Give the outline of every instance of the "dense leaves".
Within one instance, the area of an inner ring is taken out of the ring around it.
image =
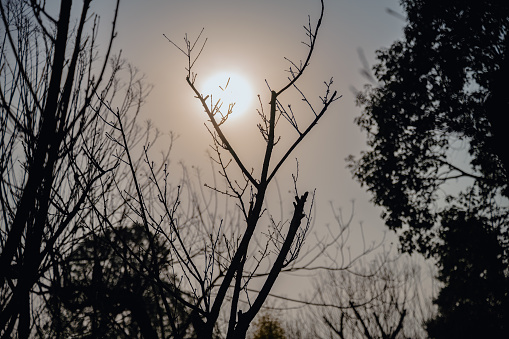
[[[177,308],[177,304],[169,293],[165,291],[165,297],[171,301],[171,308],[167,310],[161,301],[159,289],[144,277],[149,274],[146,270],[151,264],[152,258],[149,249],[149,238],[140,223],[128,228],[109,229],[103,234],[90,233],[72,253],[62,260],[59,266],[54,269],[54,278],[52,282],[50,298],[51,332],[53,336],[62,336],[80,333],[85,337],[119,338],[160,337],[171,332],[170,322],[181,327],[180,332],[185,332],[186,315],[182,308]],[[155,246],[157,265],[168,278],[164,283],[168,286],[175,286],[170,273],[172,263],[169,257],[169,251],[161,240],[152,235]],[[175,294],[180,294],[174,288]]]
[[[508,196],[507,159],[504,140],[503,121],[509,109],[507,98],[508,82],[499,79],[506,79],[509,57],[507,30],[509,26],[509,3],[502,1],[412,1],[402,1],[408,17],[404,39],[396,42],[388,49],[378,51],[378,64],[373,68],[378,85],[370,86],[359,96],[359,103],[364,109],[357,122],[368,134],[370,150],[363,153],[359,160],[349,159],[355,177],[372,192],[374,202],[385,208],[383,216],[389,228],[402,230],[402,246],[407,251],[417,250],[429,254],[436,234],[433,230],[446,203],[453,203],[459,196],[441,190],[449,183],[472,187],[485,197]]]
[[[473,1],[403,0],[402,5],[408,16],[403,38],[387,49],[378,51],[378,63],[373,69],[376,82],[359,94],[358,102],[364,109],[357,121],[358,125],[367,132],[369,149],[357,160],[351,157],[350,164],[353,174],[372,193],[374,202],[383,208],[383,216],[388,226],[399,233],[402,249],[407,252],[418,251],[437,260],[443,289],[435,301],[439,308],[438,316],[428,323],[428,335],[439,338],[464,337],[507,337],[507,332],[509,283],[508,187],[509,153],[506,149],[507,142],[506,131],[509,108],[509,1]]]
[[[436,301],[439,307],[439,316],[427,324],[429,336],[433,338],[453,338],[480,337],[500,338],[505,336],[509,331],[508,318],[509,294],[507,290],[509,285],[509,280],[505,272],[506,266],[503,261],[503,249],[498,240],[499,236],[493,228],[486,227],[487,222],[452,210],[444,216],[443,224],[444,228],[442,236],[444,242],[439,248],[441,257],[439,279],[445,286],[440,292]]]

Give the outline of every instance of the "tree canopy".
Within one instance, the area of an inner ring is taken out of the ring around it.
[[[407,15],[403,38],[377,53],[378,62],[373,68],[373,83],[358,94],[358,104],[364,109],[355,122],[367,133],[369,149],[361,154],[360,159],[348,158],[354,176],[372,193],[374,203],[383,208],[382,216],[389,228],[398,232],[402,251],[411,252],[416,251],[436,259],[443,288],[435,302],[440,310],[437,318],[427,324],[430,337],[461,337],[460,333],[499,336],[507,331],[504,325],[509,317],[502,309],[508,309],[508,236],[509,159],[505,129],[509,110],[509,38],[509,3],[505,1],[474,1],[402,0],[401,4]]]
[[[63,337],[81,333],[83,337],[120,338],[130,338],[141,337],[148,338],[163,337],[167,333],[172,333],[170,322],[175,326],[175,331],[182,335],[188,331],[187,315],[174,299],[171,293],[165,291],[165,298],[170,301],[170,312],[166,310],[158,294],[145,276],[149,261],[153,260],[149,254],[150,239],[140,224],[136,223],[130,227],[121,227],[114,229],[108,229],[98,234],[91,232],[87,234],[74,250],[53,269],[54,275],[51,283],[49,301],[50,314],[49,325],[52,329],[47,333],[52,337]],[[171,275],[171,262],[169,252],[161,238],[151,234],[155,244],[158,264],[166,278],[163,282],[174,289],[173,294],[178,293],[174,283],[175,277]]]
[[[351,157],[350,163],[354,176],[372,192],[374,202],[384,208],[383,216],[390,229],[404,230],[401,237],[403,248],[408,251],[417,250],[427,254],[431,249],[436,232],[431,232],[439,220],[440,211],[453,204],[471,202],[473,196],[482,196],[475,208],[480,212],[495,208],[494,197],[509,197],[507,171],[509,164],[505,147],[504,120],[509,109],[507,93],[508,89],[509,42],[506,37],[509,26],[509,3],[502,1],[426,1],[407,0],[401,2],[408,16],[404,38],[393,43],[391,47],[377,51],[378,62],[373,69],[377,84],[367,86],[364,92],[360,93],[358,102],[364,110],[356,122],[368,135],[369,148],[357,161]],[[443,193],[444,184],[459,183],[461,194]],[[496,214],[503,217],[508,212],[504,208]],[[469,179],[457,182],[461,178]]]
[[[507,267],[502,260],[504,250],[498,239],[498,235],[495,230],[489,228],[484,220],[470,217],[464,213],[449,212],[444,216],[442,233],[443,244],[439,246],[440,260],[438,278],[444,285],[436,300],[439,310],[440,317],[433,319],[427,323],[428,335],[432,338],[446,338],[487,337],[500,338],[506,336],[509,330],[508,325],[509,314],[507,306],[509,303],[507,289],[509,285],[509,280],[505,271]]]

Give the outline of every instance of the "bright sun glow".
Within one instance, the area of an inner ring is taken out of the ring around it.
[[[253,95],[251,87],[247,80],[239,74],[227,72],[221,72],[213,75],[204,82],[201,92],[205,98],[208,94],[212,96],[213,106],[219,98],[222,103],[221,112],[226,115],[229,105],[235,103],[233,110],[232,117],[237,117],[243,114],[249,109],[253,99]],[[207,104],[210,105],[211,97],[207,98]]]

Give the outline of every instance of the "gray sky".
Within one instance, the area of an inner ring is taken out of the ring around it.
[[[276,90],[286,79],[285,69],[290,65],[283,59],[286,57],[297,63],[306,57],[307,50],[302,43],[306,38],[303,26],[308,23],[308,14],[314,26],[319,15],[320,5],[319,0],[172,0],[121,1],[116,49],[122,49],[123,56],[145,74],[147,80],[154,88],[142,113],[142,119],[150,119],[164,132],[172,131],[179,135],[172,158],[174,162],[182,161],[188,166],[199,166],[206,172],[209,168],[207,152],[211,140],[204,126],[205,115],[185,81],[186,58],[164,38],[163,34],[182,45],[185,32],[193,39],[205,27],[204,36],[208,38],[206,47],[196,66],[198,86],[216,71],[232,71],[244,76],[265,104],[269,101],[265,79]],[[300,85],[310,100],[315,102],[324,92],[323,81],[334,78],[334,87],[342,97],[336,102],[305,141],[290,158],[277,177],[288,213],[293,198],[287,193],[291,188],[291,173],[295,172],[295,157],[299,158],[299,181],[301,191],[317,188],[315,229],[334,223],[330,202],[350,213],[351,200],[355,200],[354,228],[362,221],[369,240],[378,239],[386,229],[379,217],[379,211],[369,203],[369,196],[351,177],[344,159],[351,154],[357,155],[365,147],[365,136],[352,121],[360,114],[350,87],[361,89],[367,81],[360,73],[362,66],[357,49],[363,49],[369,62],[373,64],[375,50],[388,46],[402,35],[403,21],[387,13],[386,8],[402,12],[397,0],[325,0],[325,15],[314,55]],[[255,124],[259,121],[254,100],[253,107],[240,118],[227,122],[226,133],[248,167],[256,167],[262,158],[263,142]],[[301,101],[296,95],[283,96],[284,103],[295,103],[304,122],[310,113],[297,104]],[[279,149],[296,139],[296,134],[281,126],[285,130]],[[113,9],[101,3],[101,16],[108,18],[104,11]],[[103,29],[110,22],[103,19]]]

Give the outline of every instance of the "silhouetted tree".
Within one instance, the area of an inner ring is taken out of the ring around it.
[[[470,216],[465,213],[453,211],[444,215],[442,235],[443,242],[438,249],[440,257],[438,278],[444,285],[436,300],[439,310],[438,317],[430,321],[427,325],[429,336],[433,338],[453,338],[480,337],[500,338],[505,337],[509,331],[508,325],[509,313],[507,306],[509,302],[507,264],[504,260],[504,249],[499,240],[498,228],[488,227],[489,223],[474,216]]]
[[[277,91],[269,88],[271,95],[268,112],[265,111],[261,100],[259,114],[262,121],[257,125],[266,143],[264,156],[261,160],[261,172],[258,178],[249,170],[236,152],[223,131],[222,126],[233,111],[234,105],[223,108],[221,101],[200,92],[196,86],[197,74],[192,70],[202,50],[193,55],[198,39],[194,42],[186,40],[186,45],[183,49],[174,44],[188,59],[187,74],[186,81],[205,111],[210,124],[208,128],[213,140],[212,147],[216,154],[214,160],[220,167],[220,171],[226,182],[226,189],[212,187],[226,195],[237,199],[245,224],[236,241],[227,244],[226,252],[221,255],[227,259],[223,264],[219,260],[213,265],[218,265],[221,279],[215,286],[207,282],[215,280],[212,270],[203,278],[199,277],[200,284],[216,291],[212,301],[208,292],[200,298],[211,303],[201,301],[192,309],[194,327],[200,337],[206,338],[210,336],[219,316],[220,309],[224,306],[228,293],[230,313],[228,318],[227,338],[245,338],[249,326],[267,298],[279,274],[297,258],[309,227],[310,218],[303,212],[309,192],[299,195],[294,177],[295,198],[293,215],[289,222],[274,222],[265,246],[260,247],[261,259],[250,254],[249,247],[257,244],[254,236],[263,213],[265,198],[269,185],[280,168],[295,148],[306,136],[336,99],[336,92],[331,92],[332,79],[326,83],[326,93],[321,99],[321,109],[315,110],[309,102],[314,118],[304,129],[298,127],[296,118],[289,104],[287,109],[278,98],[293,86],[298,89],[297,82],[307,68],[315,47],[318,31],[321,25],[325,7],[321,0],[322,9],[316,27],[312,27],[311,23],[306,27],[306,33],[309,39],[306,43],[309,50],[306,60],[298,65],[290,61],[288,83]],[[297,132],[297,136],[292,144],[272,166],[274,148],[279,139],[276,133],[276,124],[280,117],[284,117]],[[271,257],[269,252],[274,252],[273,261],[262,275],[264,279],[262,286],[254,295],[248,292],[248,284],[259,269],[265,269],[261,264],[262,260]],[[231,161],[236,165],[243,178],[238,180],[228,167]],[[246,310],[239,304],[241,294],[245,294],[251,301]],[[198,276],[195,268],[187,264],[188,275]],[[307,221],[301,226],[303,217]],[[304,100],[308,101],[301,91]],[[216,237],[215,244],[220,239]]]
[[[367,132],[369,149],[357,162],[351,161],[354,176],[372,192],[374,202],[386,209],[383,215],[390,229],[400,229],[405,225],[411,225],[400,237],[405,250],[427,252],[434,245],[432,228],[438,220],[440,208],[435,207],[441,197],[439,193],[444,183],[455,182],[459,178],[469,178],[465,183],[477,188],[479,194],[489,199],[497,194],[508,196],[508,180],[503,118],[509,109],[506,94],[509,63],[508,37],[509,5],[502,1],[402,1],[408,17],[404,40],[397,41],[389,48],[378,51],[377,57],[380,62],[373,68],[378,85],[368,87],[360,96],[359,103],[365,109],[356,122]],[[464,153],[469,152],[470,168],[453,157],[453,151],[461,146],[457,141],[464,141]],[[449,202],[455,197],[450,193]]]
[[[187,316],[182,310],[172,306],[179,306],[168,293],[163,299],[153,290],[149,279],[144,278],[145,270],[151,257],[148,252],[149,240],[141,225],[135,224],[130,227],[107,229],[99,234],[93,233],[87,234],[74,250],[55,267],[48,300],[51,331],[45,331],[48,337],[68,338],[78,333],[83,337],[98,338],[162,338],[174,335],[172,327],[178,328],[180,333],[185,334],[188,328]],[[168,278],[165,282],[169,288],[176,289],[174,277],[170,274],[172,263],[169,257],[169,251],[160,237],[154,236],[158,264],[162,274]],[[169,314],[164,306],[163,301],[169,302],[172,307]]]
[[[113,100],[122,94],[118,73],[126,67],[120,57],[111,58],[110,53],[114,37],[118,10],[118,0],[114,6],[111,30],[100,54],[97,49],[97,38],[99,30],[99,17],[90,12],[90,0],[81,1],[79,9],[72,7],[73,1],[60,1],[59,7],[51,7],[44,1],[1,1],[0,6],[1,23],[0,72],[0,170],[2,178],[0,185],[0,331],[2,338],[11,337],[15,332],[19,338],[28,338],[34,329],[34,320],[41,320],[42,296],[47,294],[53,266],[86,232],[84,225],[93,216],[98,197],[113,185],[112,177],[120,159],[110,151],[115,147],[114,140],[106,136],[110,126],[103,122],[111,119],[110,111],[104,110],[104,102]],[[127,125],[133,119],[147,92],[132,71],[130,82],[118,113]],[[132,141],[133,130],[126,130],[126,140]],[[126,115],[132,108],[133,114],[129,119]]]
[[[315,282],[319,301],[324,306],[313,309],[315,330],[321,336],[344,339],[349,338],[426,338],[424,323],[433,315],[429,295],[431,286],[425,285],[425,277],[421,272],[419,265],[411,262],[410,258],[401,257],[397,258],[389,258],[387,253],[368,263],[359,263],[354,270],[332,271],[327,271]],[[324,324],[319,326],[320,320]]]
[[[216,331],[226,334],[226,338],[244,338],[251,323],[268,297],[270,291],[281,272],[295,270],[298,257],[310,226],[311,218],[306,212],[309,193],[299,194],[297,187],[298,172],[294,176],[294,200],[291,219],[278,221],[271,214],[264,219],[266,194],[278,171],[295,149],[323,116],[333,102],[338,99],[336,92],[331,90],[332,80],[325,82],[325,93],[318,102],[319,108],[307,99],[298,87],[298,81],[307,68],[316,45],[317,34],[322,22],[324,7],[322,0],[320,16],[315,27],[310,23],[306,28],[308,53],[305,60],[300,63],[290,62],[288,83],[278,90],[269,89],[271,95],[268,109],[260,102],[259,114],[261,119],[258,127],[264,142],[264,156],[260,160],[260,174],[254,174],[235,150],[223,129],[234,109],[234,104],[224,108],[221,102],[199,91],[197,86],[198,78],[193,68],[204,46],[200,41],[201,34],[194,42],[186,38],[184,47],[174,44],[188,59],[186,82],[206,112],[207,127],[212,137],[213,161],[219,168],[225,187],[220,187],[219,183],[208,187],[213,194],[222,194],[227,198],[236,199],[237,209],[232,218],[220,217],[211,210],[210,202],[201,205],[189,185],[185,183],[174,190],[168,181],[169,169],[165,164],[157,167],[146,154],[147,175],[142,179],[150,181],[151,188],[145,191],[139,189],[141,176],[132,168],[133,186],[132,195],[121,193],[130,200],[133,215],[145,229],[147,233],[152,230],[165,238],[171,257],[175,262],[173,271],[180,283],[177,287],[192,300],[173,294],[174,300],[184,306],[198,338],[211,338]],[[300,117],[295,115],[290,105],[286,106],[281,101],[281,95],[294,87],[311,110],[311,116],[305,124]],[[281,117],[285,118],[297,132],[286,148],[274,153],[280,139],[276,126]],[[161,280],[161,271],[156,262],[151,262],[146,271],[154,286],[167,293],[167,287]],[[132,150],[123,140],[123,128],[120,123],[113,136],[124,149],[121,153],[125,164],[132,167],[130,156]],[[187,194],[191,197],[192,205],[190,214],[183,213],[180,203]],[[159,167],[163,168],[163,178],[154,174]],[[262,220],[266,220],[270,227],[261,226]],[[323,253],[323,248],[315,247],[316,252]],[[310,267],[313,262],[311,258],[306,264]],[[154,246],[150,246],[149,252],[154,251]]]
[[[509,257],[508,210],[506,200],[509,195],[508,181],[509,161],[505,128],[509,109],[508,93],[509,89],[509,4],[504,1],[467,1],[403,0],[402,4],[407,16],[404,38],[377,53],[378,63],[374,68],[374,78],[378,83],[367,87],[359,96],[359,103],[364,109],[357,122],[368,135],[369,150],[358,160],[350,158],[353,174],[373,195],[374,203],[384,208],[383,217],[390,228],[399,232],[402,249],[409,252],[417,251],[436,258],[441,268],[441,280],[446,283],[445,293],[452,298],[449,303],[442,298],[436,299],[443,316],[454,311],[454,303],[465,297],[480,303],[473,310],[480,311],[462,321],[483,328],[481,310],[490,305],[490,289],[509,291],[508,285],[498,286],[498,270],[491,272],[490,262],[504,263],[507,277]],[[472,270],[448,271],[465,259],[456,244],[439,245],[455,238],[450,236],[458,232],[473,235],[472,227],[478,227],[481,234],[490,234],[491,240],[498,242],[500,251],[495,252],[478,246],[468,246],[469,251],[479,251],[474,255],[485,260],[472,263],[479,266]],[[468,287],[468,273],[490,271],[487,279],[481,279],[479,293],[485,293],[483,297],[468,296],[473,290]],[[448,286],[454,280],[467,285],[454,284],[459,294],[453,297]]]

